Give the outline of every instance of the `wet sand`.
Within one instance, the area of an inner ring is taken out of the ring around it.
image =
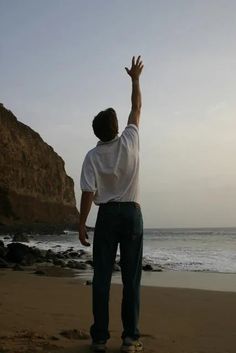
[[[163,272],[143,272],[142,279],[142,285],[149,286],[184,288],[195,289],[199,289],[219,291],[228,292],[236,292],[236,273],[219,273],[199,272],[165,271]],[[113,276],[113,283],[121,283],[121,277],[118,273],[116,276]]]

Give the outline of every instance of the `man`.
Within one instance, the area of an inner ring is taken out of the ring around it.
[[[112,273],[118,245],[120,246],[120,260],[123,288],[122,311],[122,319],[123,327],[121,352],[137,352],[143,349],[142,344],[139,340],[140,334],[138,328],[140,283],[142,267],[143,224],[141,210],[139,204],[138,180],[139,170],[139,134],[138,130],[141,110],[141,95],[139,81],[143,66],[140,56],[136,60],[133,56],[131,68],[125,68],[132,81],[131,110],[125,130],[118,137],[118,122],[114,109],[109,108],[99,113],[93,120],[93,129],[95,134],[99,139],[97,146],[88,152],[83,163],[81,178],[81,188],[82,192],[80,213],[79,238],[83,245],[89,246],[87,239],[86,228],[85,224],[91,207],[92,201],[99,206],[99,210],[95,227],[93,247],[94,274],[93,281],[93,307],[94,323],[91,327],[92,347],[95,352],[104,352],[106,348],[106,342],[110,337],[108,329],[109,319],[109,293]]]

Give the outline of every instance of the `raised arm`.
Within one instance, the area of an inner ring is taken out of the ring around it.
[[[132,59],[131,69],[125,68],[132,81],[132,85],[131,104],[131,111],[129,115],[128,122],[128,124],[133,124],[137,126],[138,128],[140,118],[142,102],[141,97],[141,93],[139,79],[140,76],[144,65],[143,64],[139,55],[136,61],[134,56]]]

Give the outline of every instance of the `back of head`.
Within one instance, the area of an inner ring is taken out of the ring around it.
[[[107,142],[115,138],[118,133],[118,122],[115,110],[113,108],[109,108],[103,111],[102,111],[93,119],[93,123],[92,123],[94,134],[103,142]]]

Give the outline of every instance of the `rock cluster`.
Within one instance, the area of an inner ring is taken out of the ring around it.
[[[74,251],[73,249],[69,249],[65,251],[55,252],[51,249],[47,250],[41,250],[35,247],[31,247],[25,244],[19,242],[15,242],[9,243],[6,247],[2,241],[0,241],[0,268],[4,268],[23,269],[20,267],[15,267],[16,265],[21,266],[31,266],[37,264],[47,263],[53,265],[63,267],[67,267],[72,269],[81,270],[87,270],[92,269],[91,255],[82,250],[78,251]]]
[[[76,206],[73,181],[65,172],[64,162],[53,149],[53,148],[43,141],[39,134],[26,125],[17,120],[13,113],[0,104],[0,232],[23,230],[29,232],[32,230],[39,232],[51,232],[55,229],[56,233],[61,229],[70,228],[74,228],[76,223],[78,223],[78,212]]]
[[[36,247],[31,247],[20,242],[16,242],[14,236],[11,243],[6,247],[2,241],[0,241],[0,268],[11,268],[14,270],[24,270],[24,266],[32,266],[37,265],[35,268],[36,269],[35,274],[42,275],[51,275],[54,270],[41,266],[40,268],[38,265],[45,265],[45,264],[59,268],[83,271],[90,271],[93,267],[92,255],[84,250],[79,250],[77,251],[72,247],[64,251],[60,251],[56,252],[51,249],[47,250],[41,250]],[[162,271],[162,267],[152,264],[146,263],[144,259],[143,266],[143,271],[149,271],[156,272]],[[119,272],[121,271],[119,258],[117,258],[113,268],[113,272]],[[26,244],[29,240],[25,234],[23,239]]]

